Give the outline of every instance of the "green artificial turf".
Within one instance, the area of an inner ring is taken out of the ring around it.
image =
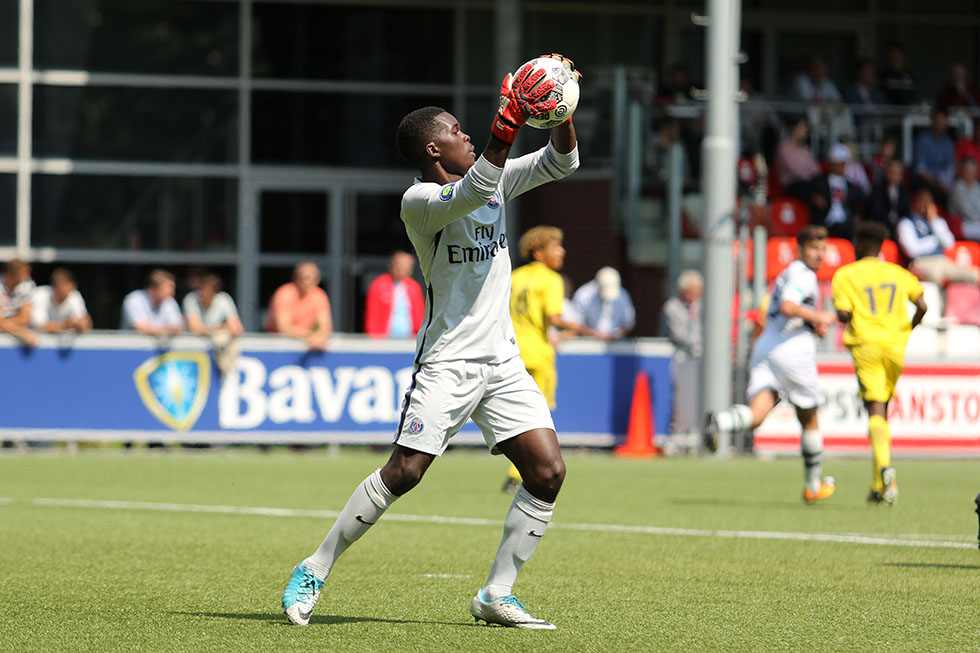
[[[357,483],[385,461],[385,454],[345,447],[339,455],[231,450],[200,453],[96,450],[73,456],[55,452],[0,457],[0,590],[0,650],[7,651],[208,651],[551,651],[772,650],[777,651],[977,650],[980,565],[973,500],[980,488],[976,461],[896,460],[901,498],[893,508],[865,505],[871,466],[865,459],[828,460],[824,471],[837,477],[838,493],[825,503],[808,507],[801,502],[802,466],[798,459],[721,461],[712,459],[624,460],[601,454],[566,452],[568,474],[551,527],[514,589],[533,614],[554,621],[558,631],[525,631],[474,625],[467,606],[489,569],[510,497],[499,490],[507,466],[502,459],[471,451],[452,451],[434,464],[421,486],[395,503],[386,518],[343,556],[328,581],[309,628],[288,626],[278,604],[291,567],[317,546],[332,522],[324,517],[191,512],[174,505],[172,511],[39,505],[37,498],[78,499],[339,511]],[[799,533],[828,533],[952,544],[949,548],[780,539]],[[467,517],[493,521],[474,524],[401,521],[399,515]],[[676,534],[628,531],[627,525],[685,529]],[[730,537],[696,534],[695,529],[741,531]]]

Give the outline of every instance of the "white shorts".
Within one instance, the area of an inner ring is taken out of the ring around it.
[[[781,399],[786,399],[795,406],[802,409],[814,408],[824,403],[824,396],[819,388],[815,355],[790,351],[781,352],[777,349],[773,349],[759,355],[753,354],[750,364],[750,376],[746,395],[749,400],[764,390],[774,390]]]
[[[407,448],[440,456],[446,449],[450,440],[462,427],[471,418],[481,431],[492,454],[500,454],[496,444],[535,428],[554,429],[554,423],[546,401],[519,356],[499,364],[476,363],[463,361],[427,363],[416,368],[411,385],[407,393],[394,442]]]

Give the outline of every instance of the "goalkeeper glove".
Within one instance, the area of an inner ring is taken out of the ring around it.
[[[529,62],[519,70],[513,78],[509,73],[503,78],[500,94],[500,107],[491,127],[492,134],[505,143],[512,144],[516,138],[518,130],[526,123],[528,117],[554,110],[557,104],[555,100],[542,100],[555,86],[554,80],[546,80],[535,86],[547,72],[541,69],[532,72],[535,67]]]

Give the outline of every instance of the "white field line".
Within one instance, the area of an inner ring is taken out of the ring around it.
[[[14,499],[7,497],[0,497],[0,506],[7,505],[14,503]]]
[[[978,546],[973,542],[932,539],[915,539],[922,536],[879,536],[849,533],[817,533],[769,531],[693,529],[669,527],[584,523],[550,523],[551,529],[596,532],[736,539],[783,540],[926,548],[956,548],[971,549]],[[303,517],[335,519],[341,514],[336,511],[235,506],[76,499],[35,498],[30,502],[37,506],[177,512],[191,512],[280,517]],[[503,522],[499,520],[428,515],[388,514],[383,517],[386,522],[448,524],[472,526],[500,526]]]

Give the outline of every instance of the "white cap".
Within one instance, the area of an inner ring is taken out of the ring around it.
[[[851,153],[850,149],[847,145],[840,143],[831,146],[828,155],[828,160],[832,163],[848,163],[851,159]]]
[[[604,301],[613,301],[618,297],[621,286],[621,280],[619,272],[611,267],[607,266],[600,269],[596,274],[595,279],[599,287],[599,296]]]

